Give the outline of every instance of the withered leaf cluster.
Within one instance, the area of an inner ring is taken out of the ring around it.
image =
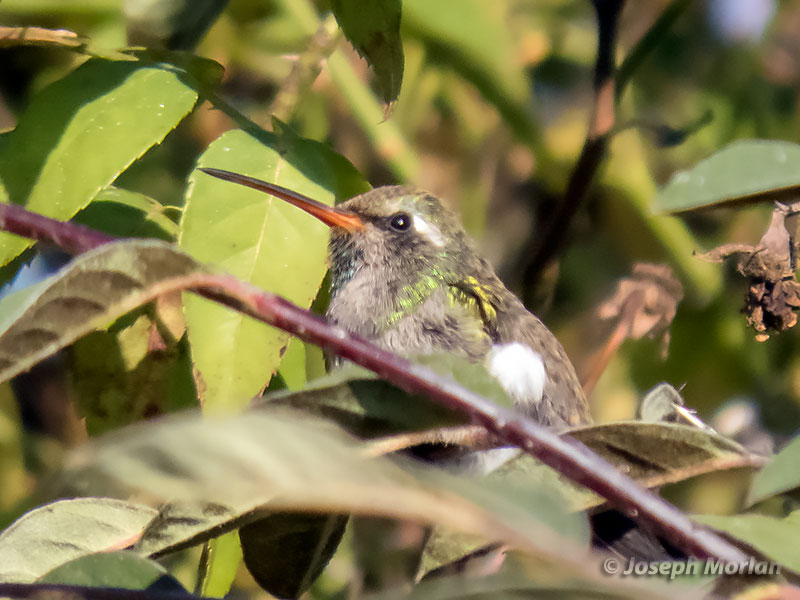
[[[683,299],[683,288],[669,266],[661,264],[635,263],[631,277],[623,278],[618,282],[614,295],[599,306],[597,310],[598,317],[602,319],[619,319],[620,323],[627,324],[626,337],[632,339],[640,339],[646,336],[653,339],[661,335],[662,343],[662,354],[666,354],[670,338],[668,328],[675,316],[678,303]]]
[[[788,205],[776,203],[769,227],[756,246],[738,243],[724,244],[706,253],[697,255],[700,259],[718,263],[734,254],[738,255],[737,271],[748,280],[749,286],[745,296],[745,304],[742,310],[747,316],[748,323],[756,330],[756,341],[766,341],[770,334],[794,327],[798,320],[797,311],[800,306],[800,285],[795,279],[796,262],[795,257],[796,235],[790,232],[795,230],[794,223],[789,223],[790,219],[800,212],[800,201]]]

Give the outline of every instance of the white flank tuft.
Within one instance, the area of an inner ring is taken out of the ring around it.
[[[488,370],[498,380],[509,395],[519,404],[536,404],[541,401],[546,380],[546,372],[541,356],[526,345],[515,343],[494,345],[488,357]]]

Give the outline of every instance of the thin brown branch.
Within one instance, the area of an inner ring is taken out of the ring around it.
[[[562,202],[558,206],[554,215],[547,224],[545,232],[538,240],[524,274],[529,301],[531,292],[536,289],[542,275],[551,266],[565,246],[571,222],[587,198],[600,166],[606,156],[609,139],[615,120],[614,62],[619,16],[624,5],[624,0],[592,0],[597,14],[598,30],[597,52],[594,73],[594,89],[592,107],[586,140],[568,181]]]
[[[324,319],[279,297],[229,275],[201,274],[193,281],[193,292],[284,330],[368,369],[408,392],[425,394],[439,404],[469,416],[473,424],[480,425],[503,441],[520,448],[571,479],[607,499],[611,505],[635,519],[646,528],[654,530],[687,554],[702,558],[713,557],[729,562],[740,562],[748,559],[741,551],[712,531],[696,524],[672,505],[641,487],[584,446],[568,436],[562,437],[518,413],[500,406],[421,365],[415,364],[329,323]],[[0,226],[12,233],[54,242],[71,251],[89,250],[110,237],[69,223],[64,223],[30,213],[17,206],[0,203]]]
[[[592,361],[589,369],[582,381],[583,392],[588,396],[593,390],[609,363],[611,359],[630,333],[634,318],[644,304],[644,293],[640,291],[631,295],[625,302],[621,311],[621,318],[605,345],[601,348]]]
[[[321,21],[319,27],[312,37],[306,49],[297,58],[290,73],[283,82],[267,110],[267,114],[287,123],[294,114],[297,105],[314,82],[319,74],[324,63],[333,51],[341,37],[341,31],[332,12]],[[263,124],[266,129],[272,129],[272,122]]]

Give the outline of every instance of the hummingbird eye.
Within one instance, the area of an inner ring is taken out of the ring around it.
[[[394,229],[400,231],[406,231],[411,227],[412,221],[411,217],[407,213],[400,212],[393,214],[390,220],[390,226]]]

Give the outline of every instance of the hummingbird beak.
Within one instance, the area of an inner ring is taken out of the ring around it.
[[[235,183],[261,191],[288,202],[315,217],[330,227],[338,227],[351,232],[363,229],[363,220],[355,213],[342,209],[329,206],[286,188],[257,179],[225,170],[210,168],[199,168],[200,171],[223,180]]]

